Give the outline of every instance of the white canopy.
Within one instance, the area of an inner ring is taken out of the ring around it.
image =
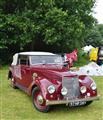
[[[93,47],[94,46],[88,45],[90,46],[86,46],[82,48],[85,53],[89,52]]]

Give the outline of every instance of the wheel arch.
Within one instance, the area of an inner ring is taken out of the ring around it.
[[[31,95],[33,90],[35,87],[38,87],[38,85],[34,84],[31,88]]]

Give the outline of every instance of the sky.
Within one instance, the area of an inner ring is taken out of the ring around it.
[[[93,15],[98,21],[99,24],[103,24],[103,0],[96,0],[96,5],[94,9],[94,13],[95,12]]]

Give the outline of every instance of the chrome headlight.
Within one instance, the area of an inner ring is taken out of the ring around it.
[[[52,85],[51,85],[47,88],[49,93],[51,94],[55,92],[55,87]]]
[[[90,86],[92,90],[96,90],[96,85],[93,81],[93,84],[92,82]]]
[[[64,95],[66,95],[68,91],[66,87],[63,87],[61,90],[61,94]]]
[[[82,94],[86,92],[87,90],[86,86],[82,86],[81,85],[80,90]]]

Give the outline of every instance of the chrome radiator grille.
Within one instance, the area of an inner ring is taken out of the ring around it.
[[[68,99],[66,98],[71,99],[78,97],[80,95],[79,86],[79,82],[77,77],[63,77],[62,82],[62,87],[66,87],[68,91],[68,92],[64,97],[64,99]]]

